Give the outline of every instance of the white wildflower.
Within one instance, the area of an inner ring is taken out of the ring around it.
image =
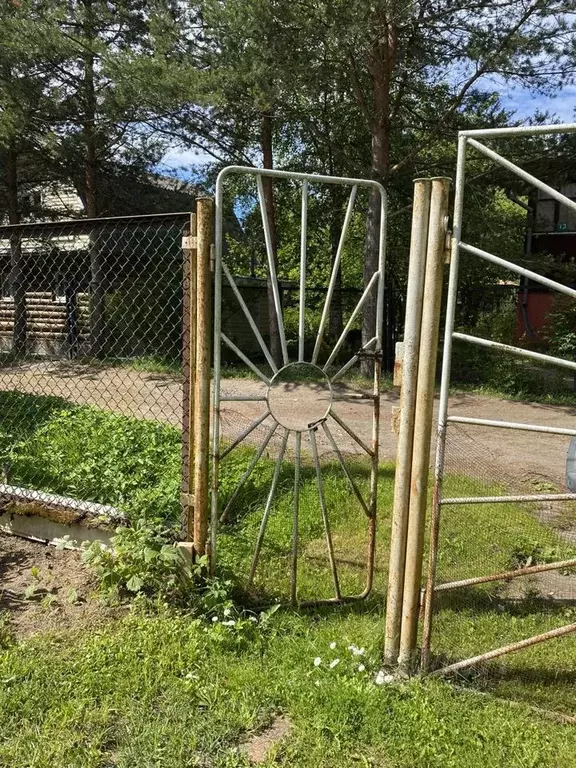
[[[223,610],[223,615],[227,617],[230,615],[231,611],[232,610],[228,607]]]
[[[360,664],[358,667],[358,672],[364,672],[365,670],[366,669],[364,664]]]
[[[394,678],[392,674],[387,674],[382,670],[380,670],[375,677],[374,682],[377,685],[381,685],[393,682]]]
[[[249,619],[250,621],[254,623],[258,623],[258,618],[254,616],[250,616]]]
[[[332,660],[329,665],[330,669],[332,669],[336,667],[340,662],[340,660],[341,659],[337,658],[333,660]]]
[[[329,647],[332,651],[333,650],[336,648],[336,642],[332,641],[329,645]]]
[[[213,623],[218,621],[219,620],[217,616],[213,616],[212,619],[212,621]]]
[[[235,626],[236,622],[235,620],[231,619],[232,620],[223,621],[222,624],[223,626],[230,627]]]
[[[363,647],[358,647],[357,645],[353,644],[349,646],[348,645],[348,650],[355,656],[360,656],[365,654],[365,648]]]
[[[316,657],[313,663],[315,667],[319,667],[322,662],[322,661],[320,657]]]

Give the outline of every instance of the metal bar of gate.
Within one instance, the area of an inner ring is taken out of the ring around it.
[[[542,191],[568,208],[576,212],[576,201],[572,200],[532,175],[494,151],[482,144],[472,138],[468,138],[467,143],[479,152],[505,168],[533,186]]]
[[[441,505],[460,505],[488,503],[492,504],[499,503],[515,503],[549,501],[569,501],[576,500],[576,494],[572,493],[560,494],[537,494],[490,496],[472,497],[464,497],[442,498]]]
[[[305,341],[305,307],[306,285],[307,257],[307,220],[308,198],[308,181],[306,180],[302,183],[301,202],[301,223],[300,268],[299,301],[298,342],[298,362],[304,361]]]
[[[474,577],[451,582],[445,582],[434,587],[436,593],[480,584],[507,580],[521,577],[533,574],[576,567],[576,558],[571,560],[559,561],[520,568],[492,574],[486,576]]]
[[[498,266],[502,267],[571,297],[576,299],[576,290],[541,275],[509,261],[501,258],[481,249],[463,242],[459,242],[459,249],[477,256]]]
[[[558,427],[514,422],[509,422],[472,417],[454,416],[449,416],[447,420],[449,424],[456,423],[507,429],[570,436],[576,436],[576,429]]]
[[[459,135],[464,138],[474,137],[485,138],[505,138],[526,135],[541,135],[571,133],[576,132],[576,123],[536,126],[516,126],[499,128],[483,129],[472,129],[460,131]]]
[[[333,293],[335,288],[343,250],[347,233],[352,216],[358,187],[354,185],[351,191],[334,262],[328,286],[324,305],[321,317],[317,336],[311,362],[316,365],[321,348],[325,329],[327,322]]]
[[[511,354],[540,362],[550,363],[554,365],[572,370],[576,370],[576,362],[540,353],[491,340],[463,333],[455,332],[453,335],[453,339],[467,342],[475,345],[506,352]]]
[[[545,633],[501,647],[447,666],[430,673],[435,676],[441,676],[454,673],[491,660],[512,652],[521,650],[551,639],[561,637],[568,634],[576,632],[576,624],[566,625],[566,626],[551,630]]]
[[[458,143],[453,224],[448,292],[447,298],[442,370],[440,391],[436,456],[434,472],[434,490],[431,519],[427,582],[425,597],[422,637],[422,651],[421,660],[422,666],[426,671],[429,662],[433,600],[433,589],[437,566],[440,513],[440,503],[444,467],[451,357],[456,307],[459,259],[459,251],[462,229],[465,175],[466,141],[465,136],[459,136]]]

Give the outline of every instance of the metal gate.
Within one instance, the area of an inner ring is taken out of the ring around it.
[[[576,566],[576,559],[548,562],[503,570],[454,580],[438,579],[438,562],[444,551],[439,544],[440,524],[446,507],[455,506],[463,516],[477,505],[495,505],[494,515],[506,509],[503,505],[514,503],[564,502],[576,499],[575,493],[502,494],[484,495],[469,494],[458,496],[444,492],[447,436],[461,425],[468,425],[469,429],[485,428],[576,436],[576,429],[454,415],[449,412],[449,392],[453,341],[458,340],[467,344],[495,350],[503,355],[516,355],[538,363],[548,363],[570,370],[576,370],[576,363],[530,350],[454,331],[457,306],[459,255],[480,259],[529,279],[572,298],[576,298],[576,290],[462,241],[462,225],[465,212],[464,199],[466,153],[471,150],[493,161],[571,211],[576,211],[576,202],[549,186],[481,142],[495,138],[507,138],[576,132],[576,124],[564,125],[463,131],[459,134],[454,219],[439,408],[434,488],[430,535],[429,565],[425,596],[422,647],[422,665],[425,670],[434,669],[434,674],[454,673],[486,662],[514,651],[519,651],[547,640],[576,632],[576,623],[569,624],[495,648],[488,649],[469,658],[453,661],[454,652],[446,665],[446,658],[432,659],[431,650],[432,633],[435,626],[435,608],[440,598],[452,590],[459,590],[493,582],[508,582],[519,577]]]
[[[298,594],[299,516],[302,462],[308,457],[314,467],[326,549],[334,596],[323,600],[327,602],[363,598],[370,592],[373,580],[377,494],[380,369],[382,342],[386,213],[385,190],[374,181],[267,170],[248,167],[228,167],[218,175],[216,190],[215,274],[214,283],[214,383],[212,413],[212,485],[210,538],[212,562],[216,562],[218,526],[224,524],[242,489],[267,451],[274,459],[274,469],[254,543],[247,579],[248,587],[252,587],[270,521],[273,516],[281,472],[287,460],[293,463],[293,485],[291,510],[290,598],[293,603],[301,602]],[[255,197],[261,213],[266,255],[268,285],[273,297],[281,360],[274,359],[270,346],[265,339],[267,328],[243,294],[240,280],[233,275],[224,255],[224,197],[227,182],[233,175],[244,184],[255,182]],[[327,325],[347,236],[355,211],[356,194],[362,189],[378,196],[380,207],[379,264],[351,311],[338,338],[327,348]],[[320,441],[329,447],[362,511],[368,531],[365,589],[358,595],[346,595],[341,587],[331,528],[331,510],[326,498],[319,449]],[[309,286],[307,278],[308,202],[326,185],[339,185],[351,188],[336,253],[333,262],[313,347],[305,344]],[[286,340],[284,311],[264,190],[265,176],[300,186],[299,281],[297,288],[297,343],[290,350]],[[372,391],[345,396],[363,399],[372,405],[372,439],[365,440],[337,411],[338,401],[344,399],[337,386],[344,376],[366,355],[375,361]],[[249,369],[259,383],[258,391],[247,394],[223,391],[222,354],[223,350]],[[369,492],[362,492],[339,445],[338,435],[348,435],[370,462]],[[255,345],[245,344],[245,334],[235,341],[222,331],[223,290],[227,290],[240,309]],[[222,463],[244,445],[253,453],[234,489],[222,504],[220,482]],[[345,362],[341,357],[345,344],[350,347],[350,332],[356,327],[368,300],[376,304],[375,320],[368,343],[357,342],[354,351]],[[258,410],[232,439],[223,429],[223,407],[246,407],[250,403]]]

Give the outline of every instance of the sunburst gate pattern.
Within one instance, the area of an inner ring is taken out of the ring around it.
[[[319,501],[334,592],[331,602],[364,598],[372,588],[378,462],[379,392],[380,364],[375,365],[373,393],[366,398],[372,402],[372,440],[369,446],[334,409],[339,397],[334,385],[367,354],[375,354],[378,361],[382,347],[386,210],[386,195],[383,187],[374,181],[313,175],[230,166],[218,175],[216,190],[213,426],[212,449],[211,547],[213,562],[217,561],[217,523],[225,521],[229,511],[274,436],[281,439],[274,470],[254,547],[248,580],[249,586],[253,583],[275,498],[283,462],[288,450],[293,454],[294,475],[290,598],[295,603],[299,599],[297,582],[299,541],[298,521],[303,440],[308,440],[316,477]],[[277,365],[229,269],[222,259],[223,241],[223,196],[225,179],[232,174],[255,176],[259,207],[261,212],[269,276],[273,292],[283,364]],[[371,277],[325,362],[320,362],[320,352],[325,346],[326,329],[349,225],[353,216],[357,192],[361,186],[379,195],[381,208],[379,239],[379,267]],[[319,185],[334,184],[350,187],[350,194],[311,358],[306,360],[304,339],[306,301],[308,201],[310,184]],[[334,453],[345,477],[367,517],[369,533],[365,589],[360,595],[342,595],[330,526],[330,510],[327,505],[318,447],[319,433]],[[300,257],[297,360],[290,360],[286,339],[279,285],[264,198],[263,176],[269,176],[301,183]],[[235,298],[272,373],[267,376],[255,361],[221,331],[221,308],[223,279]],[[266,388],[261,395],[223,395],[221,391],[221,348],[223,344],[256,375]],[[219,466],[221,461],[251,436],[264,435],[224,508],[219,503]],[[230,443],[223,447],[221,431],[221,402],[261,401],[263,411]],[[375,325],[372,337],[345,364],[338,367],[335,363],[351,329],[357,321],[368,299],[376,297]],[[354,479],[334,433],[334,426],[348,435],[370,459],[371,467],[369,498],[365,498]]]

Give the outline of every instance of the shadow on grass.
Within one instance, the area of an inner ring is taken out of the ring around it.
[[[227,514],[227,518],[222,527],[223,532],[231,533],[240,529],[246,517],[252,512],[258,509],[264,510],[270,491],[272,475],[274,470],[275,463],[272,459],[261,458],[249,479],[243,484]],[[221,477],[226,479],[228,490],[220,493],[221,510],[225,508],[253,455],[253,449],[242,448],[242,459],[229,470],[224,461],[221,466]],[[285,460],[281,467],[275,496],[277,499],[287,493],[292,494],[294,482],[294,463]],[[368,461],[356,457],[344,461],[356,483],[360,485],[369,483],[371,471]],[[325,485],[333,478],[339,479],[345,476],[338,461],[331,461],[322,465],[322,477]],[[300,486],[317,483],[315,467],[303,463],[300,472]],[[394,477],[394,468],[389,466],[380,466],[378,473],[378,483],[392,481]]]
[[[2,415],[1,424],[2,431],[14,440],[23,440],[29,438],[42,426],[51,420],[54,416],[63,411],[70,411],[78,406],[61,397],[23,393],[9,390],[10,391],[0,391],[0,411]]]
[[[565,616],[567,605],[576,605],[576,599],[568,601],[564,599],[557,601],[551,598],[534,595],[528,595],[524,598],[509,598],[500,594],[497,588],[491,591],[468,587],[437,593],[434,607],[435,613],[443,610],[462,611],[471,611],[478,614],[487,613],[505,614],[516,617],[525,617],[535,614],[543,614]]]

